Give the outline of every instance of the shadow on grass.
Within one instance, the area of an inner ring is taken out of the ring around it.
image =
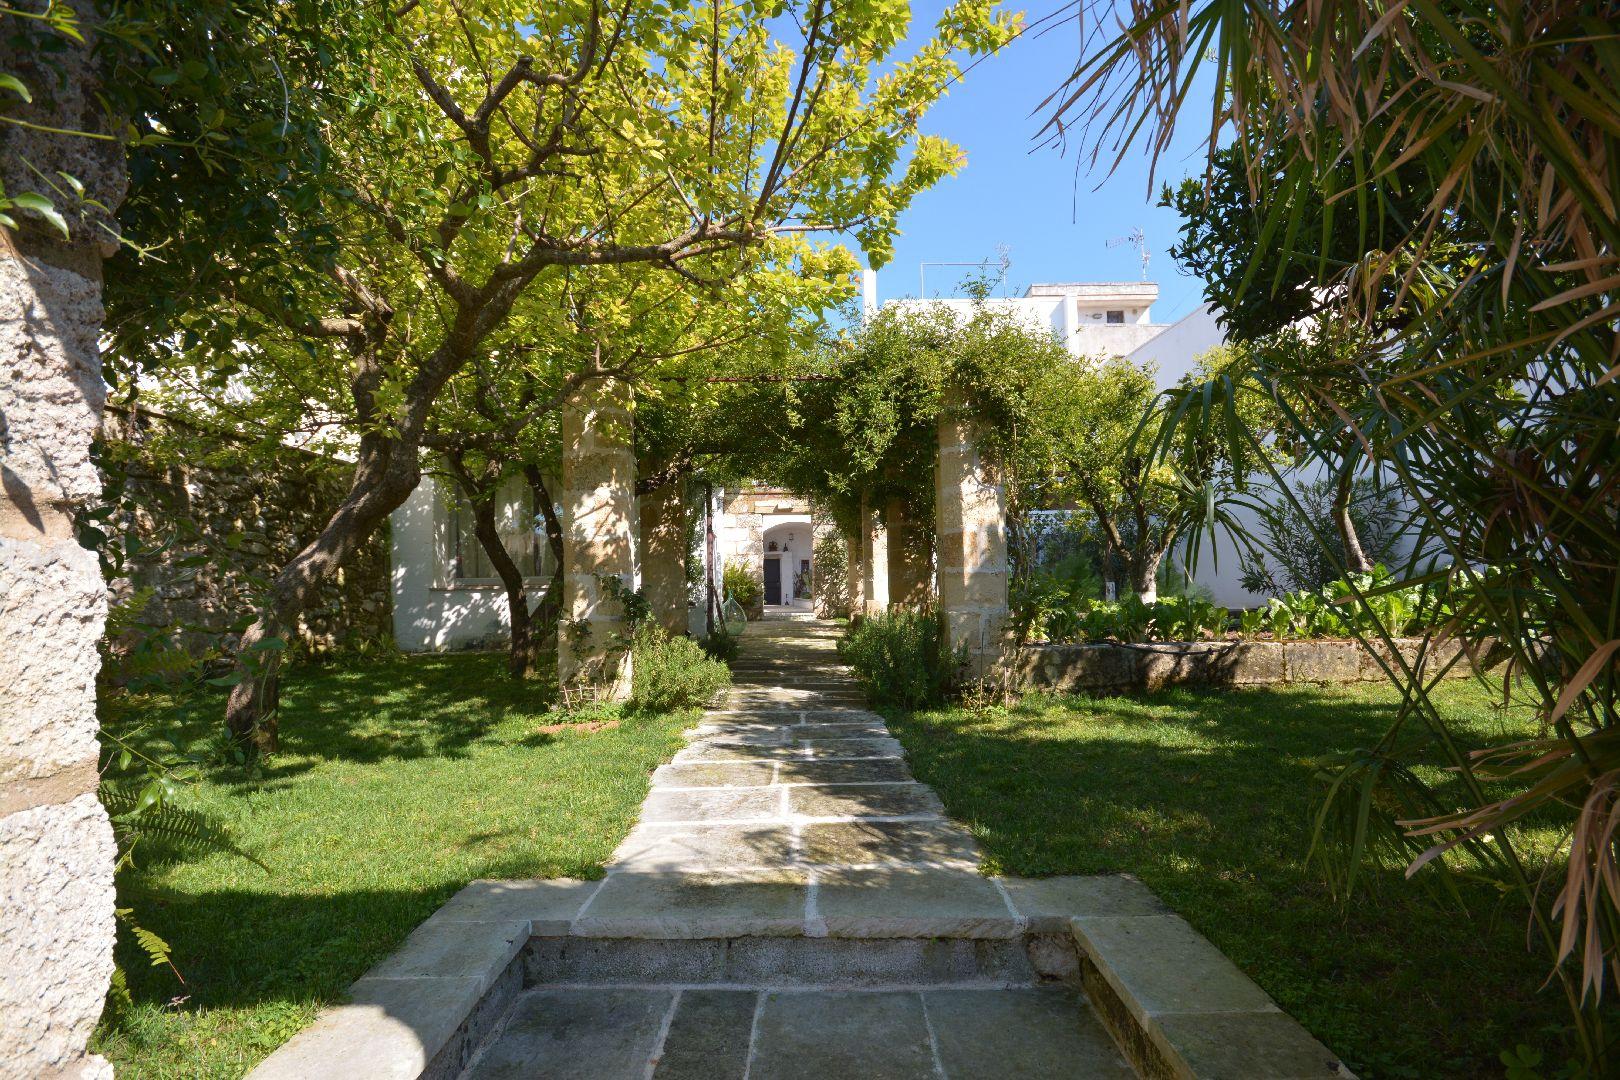
[[[1037,697],[1008,710],[899,713],[890,719],[919,780],[935,786],[952,817],[969,825],[995,869],[1017,876],[1134,872],[1364,1076],[1474,1076],[1500,1073],[1499,1052],[1523,1041],[1561,1054],[1554,1032],[1565,1023],[1557,987],[1542,990],[1549,962],[1544,952],[1526,947],[1526,911],[1517,896],[1478,879],[1461,881],[1467,911],[1437,901],[1436,893],[1391,867],[1364,876],[1348,904],[1334,899],[1306,858],[1324,786],[1318,775],[1345,753],[1374,744],[1395,717],[1394,699],[1383,690],[1171,691],[1138,697]],[[1491,709],[1482,692],[1446,691],[1464,747],[1525,735],[1521,721]],[[1415,722],[1407,733],[1420,757],[1435,767],[1443,760]],[[1462,796],[1435,768],[1430,773],[1444,797]]]

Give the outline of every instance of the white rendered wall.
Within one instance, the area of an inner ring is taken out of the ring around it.
[[[470,583],[451,580],[445,562],[447,520],[436,480],[426,477],[391,518],[392,583],[394,632],[398,648],[407,652],[442,652],[479,647],[503,647],[510,635],[509,607],[501,583]],[[527,595],[531,608],[544,592],[544,578],[531,580]]]

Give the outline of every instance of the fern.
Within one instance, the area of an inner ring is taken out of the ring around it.
[[[268,871],[268,867],[237,844],[223,824],[203,812],[174,805],[168,801],[161,785],[155,780],[138,789],[104,782],[99,792],[112,822],[123,862],[129,863],[136,844],[142,840],[161,842],[182,851],[202,854],[218,852],[228,853],[244,859]]]

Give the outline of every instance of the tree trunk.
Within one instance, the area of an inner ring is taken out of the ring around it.
[[[469,497],[473,513],[474,532],[501,580],[507,597],[510,623],[509,672],[512,678],[522,680],[533,674],[535,666],[535,654],[532,643],[531,616],[526,597],[523,575],[500,540],[495,514],[495,492],[486,492],[477,497]]]
[[[1141,544],[1129,553],[1128,572],[1132,591],[1146,604],[1151,604],[1157,601],[1157,573],[1165,550]]]
[[[540,509],[545,526],[547,540],[553,559],[553,570],[544,595],[534,614],[531,636],[535,657],[555,648],[558,625],[561,615],[564,557],[564,538],[560,522],[556,516],[554,503],[545,484],[541,471],[537,466],[525,465],[524,474],[531,488],[536,506]]]
[[[276,711],[279,699],[279,669],[284,648],[296,630],[299,616],[313,603],[320,589],[354,556],[393,510],[400,506],[420,482],[415,441],[408,446],[380,435],[362,436],[355,473],[346,496],[319,535],[275,575],[258,617],[243,634],[234,667],[239,681],[233,686],[226,707],[227,727],[232,736],[264,753],[273,752],[278,744]],[[266,645],[276,638],[284,644],[280,648]]]
[[[1373,567],[1361,544],[1358,533],[1350,513],[1350,507],[1353,495],[1353,474],[1347,469],[1338,477],[1332,509],[1332,516],[1342,545],[1345,567],[1349,573],[1370,573]]]

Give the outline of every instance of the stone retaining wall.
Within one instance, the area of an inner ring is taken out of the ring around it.
[[[1317,640],[1309,641],[1221,641],[1192,643],[1032,645],[1020,649],[1011,665],[1015,688],[1060,691],[1152,690],[1171,685],[1204,686],[1257,686],[1302,683],[1347,683],[1384,681],[1387,677],[1374,658],[1355,641]],[[1426,660],[1427,670],[1439,670],[1457,654],[1460,645],[1451,639],[1431,644]],[[1402,638],[1396,643],[1409,662],[1415,662],[1422,641]],[[1472,670],[1466,660],[1452,667],[1451,676],[1466,675]]]
[[[296,448],[284,448],[271,467],[246,463],[246,456],[232,453],[231,435],[189,431],[186,438],[219,443],[208,464],[173,465],[171,454],[151,448],[180,422],[143,412],[134,420],[126,411],[109,409],[103,428],[103,459],[120,463],[109,474],[108,498],[116,498],[121,473],[126,507],[110,525],[122,533],[136,535],[148,553],[130,558],[127,576],[113,583],[114,601],[125,601],[139,589],[153,590],[139,621],[151,625],[184,627],[180,639],[192,654],[234,647],[236,631],[275,572],[320,532],[348,488],[351,468],[347,463]],[[318,655],[361,641],[391,639],[388,534],[380,529],[300,618],[298,646]]]

